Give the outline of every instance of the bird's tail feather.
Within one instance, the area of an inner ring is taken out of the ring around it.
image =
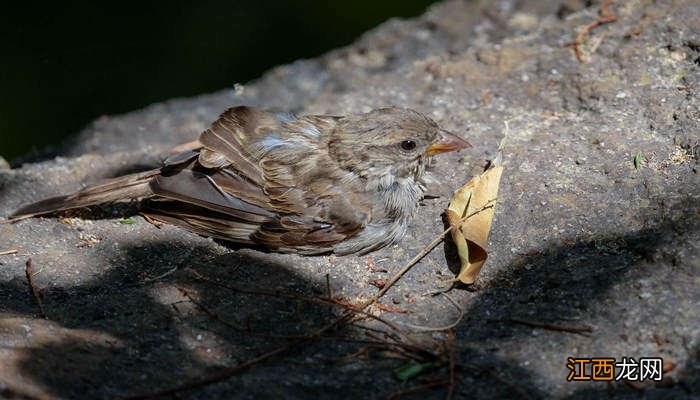
[[[127,175],[112,179],[96,185],[91,186],[70,195],[60,196],[47,199],[24,206],[14,212],[11,218],[24,217],[29,217],[39,215],[70,209],[112,202],[120,200],[147,197],[153,195],[149,185],[150,181],[156,176],[160,174],[160,168],[155,170]]]

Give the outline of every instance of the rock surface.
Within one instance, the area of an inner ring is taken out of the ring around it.
[[[447,333],[415,334],[419,344],[448,343],[457,363],[454,397],[597,398],[612,394],[620,398],[689,398],[700,395],[700,183],[698,172],[700,133],[700,8],[694,0],[616,2],[607,9],[620,19],[591,29],[581,45],[585,63],[568,47],[580,29],[601,17],[598,4],[586,8],[583,1],[447,1],[412,21],[389,21],[351,45],[321,57],[275,68],[258,81],[196,98],[171,100],[130,114],[99,119],[79,134],[58,158],[10,169],[0,167],[0,215],[7,215],[22,203],[73,190],[99,179],[156,165],[169,147],[192,139],[227,106],[247,104],[307,113],[343,114],[388,105],[408,106],[428,114],[445,127],[468,138],[475,148],[441,159],[435,172],[437,198],[425,200],[404,242],[363,257],[303,257],[227,249],[214,242],[165,225],[159,230],[137,215],[120,221],[129,206],[102,207],[97,214],[34,219],[0,226],[0,251],[15,249],[19,252],[0,256],[0,398],[113,398],[145,393],[200,379],[286,344],[290,340],[255,334],[302,335],[326,324],[341,310],[287,298],[232,291],[197,278],[194,272],[242,288],[259,288],[305,296],[330,295],[355,304],[377,292],[376,282],[388,278],[444,229],[441,214],[454,190],[479,172],[496,151],[507,120],[511,129],[504,149],[505,170],[490,243],[491,255],[474,288],[453,288],[448,297],[428,295],[454,273],[454,249],[442,244],[419,263],[382,299],[383,304],[412,312],[372,311],[409,332],[412,325],[443,327],[460,316],[451,298],[465,311],[450,343]],[[374,350],[352,356],[367,344],[314,340],[217,383],[178,394],[185,398],[382,398],[403,389],[448,377],[448,368],[442,364],[402,384],[392,371],[408,362],[396,354]],[[663,382],[567,382],[566,357],[663,357],[668,371]],[[366,320],[336,330],[332,335],[369,339]],[[524,325],[515,321],[594,328],[590,334],[578,334]],[[29,289],[24,264],[31,257],[34,283],[42,302],[45,319]],[[445,398],[447,385],[413,393],[414,398]]]

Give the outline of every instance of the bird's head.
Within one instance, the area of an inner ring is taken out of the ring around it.
[[[399,179],[411,178],[416,181],[420,180],[431,156],[442,153],[472,147],[469,143],[455,135],[442,129],[431,119],[415,111],[403,108],[392,107],[373,110],[366,114],[348,116],[340,119],[329,140],[329,151],[331,156],[344,168],[374,184],[372,186],[387,187]]]

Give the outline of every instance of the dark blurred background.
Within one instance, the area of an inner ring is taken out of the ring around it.
[[[433,0],[278,1],[242,0],[233,1],[87,2],[28,2],[4,5],[0,14],[0,155],[11,160],[22,154],[37,152],[49,145],[57,144],[100,115],[122,113],[170,98],[188,96],[215,91],[254,79],[271,67],[301,58],[313,57],[333,48],[350,43],[362,33],[391,17],[408,17],[421,14]]]

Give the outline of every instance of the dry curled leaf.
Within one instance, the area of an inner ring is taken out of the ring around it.
[[[475,177],[465,185],[456,191],[446,211],[447,220],[452,228],[451,235],[457,247],[461,265],[460,271],[454,281],[460,281],[466,284],[474,283],[479,272],[488,258],[487,241],[493,218],[495,201],[497,197],[500,180],[502,173],[501,156],[499,148],[499,154],[489,168],[480,175]],[[504,145],[502,141],[500,148]]]

